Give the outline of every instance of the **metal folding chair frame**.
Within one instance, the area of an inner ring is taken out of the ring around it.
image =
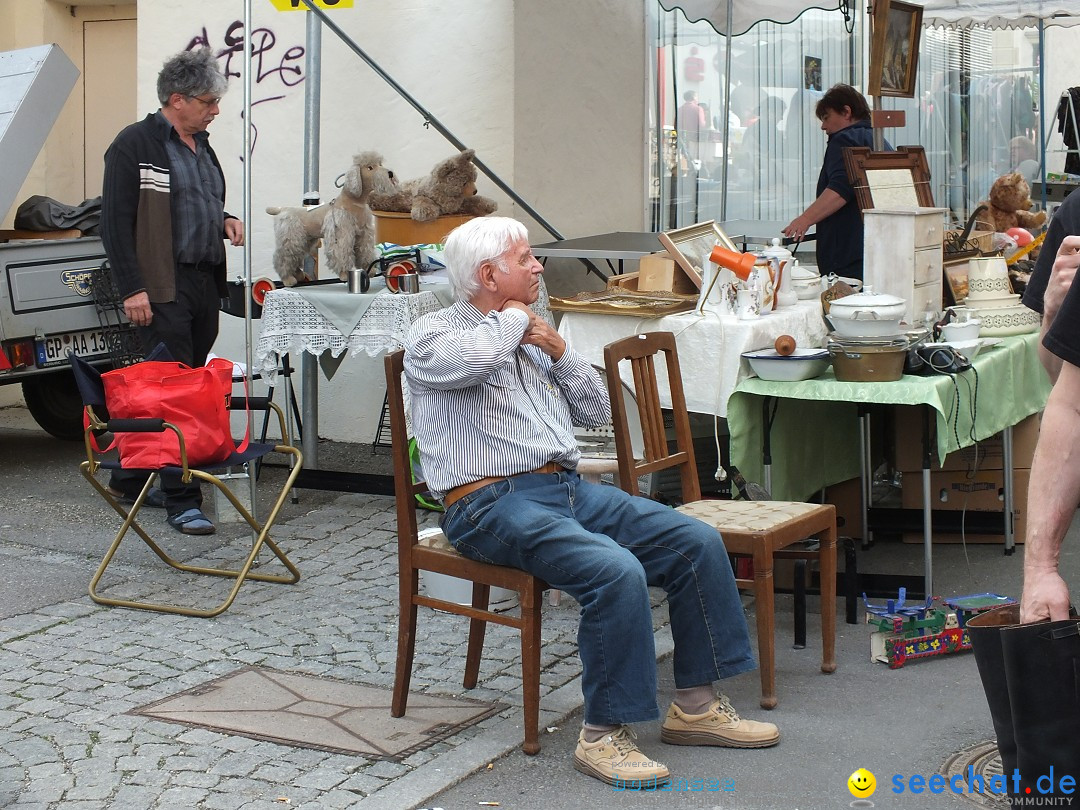
[[[94,405],[104,405],[103,388],[99,399],[83,390],[84,408],[89,421],[83,435],[88,459],[80,464],[81,473],[123,520],[121,527],[105,554],[89,584],[89,594],[92,600],[100,604],[198,617],[211,617],[221,614],[231,606],[245,580],[273,583],[293,584],[299,581],[300,572],[273,540],[269,534],[302,467],[302,455],[298,449],[289,445],[251,444],[245,453],[235,453],[223,461],[212,466],[193,467],[188,464],[183,434],[179,427],[160,419],[116,419],[102,420],[94,410]],[[158,475],[164,469],[177,470],[185,484],[195,479],[207,482],[224,495],[255,533],[250,549],[241,566],[231,569],[186,564],[169,555],[141,526],[137,518]],[[126,535],[132,528],[158,558],[174,569],[187,573],[235,579],[226,598],[214,607],[202,609],[168,603],[109,597],[98,592],[100,582]],[[171,429],[178,435],[182,465],[147,471],[149,477],[130,509],[126,509],[95,476],[99,469],[121,469],[121,462],[103,460],[95,449],[94,432],[158,432]],[[272,451],[292,455],[294,462],[287,478],[266,519],[259,522],[223,481],[210,471],[252,463]],[[232,397],[231,409],[272,409],[277,415],[282,436],[286,436],[285,418],[281,408],[267,398]],[[265,545],[287,570],[288,574],[270,574],[251,571]],[[96,370],[74,357],[72,363],[76,376],[93,388],[95,381],[100,385],[100,376]]]

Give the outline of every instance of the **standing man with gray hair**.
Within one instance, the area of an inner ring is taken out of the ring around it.
[[[175,360],[193,366],[202,366],[218,334],[219,300],[227,295],[224,239],[236,247],[244,244],[244,223],[224,210],[225,180],[218,158],[209,144],[207,129],[219,112],[219,102],[228,85],[210,49],[180,52],[165,62],[157,78],[157,94],[162,108],[121,131],[106,152],[102,201],[101,234],[111,270],[128,319],[137,327],[145,353],[162,342]],[[186,534],[211,534],[216,528],[201,510],[202,496],[198,483],[183,485],[177,476],[161,476],[161,493],[152,491],[147,502],[165,507],[170,525]],[[118,470],[108,486],[123,501],[135,500],[145,481],[145,474]]]
[[[480,216],[454,229],[445,242],[445,257],[455,304],[417,320],[406,338],[405,373],[411,395],[412,420],[427,484],[446,508],[441,525],[449,542],[467,558],[526,570],[576,599],[582,608],[578,636],[585,706],[584,723],[573,758],[575,769],[603,781],[667,782],[669,770],[640,752],[629,724],[657,719],[657,674],[649,586],[662,587],[667,593],[674,647],[675,696],[661,727],[661,740],[671,744],[755,748],[776,745],[781,737],[776,725],[741,719],[726,698],[715,691],[714,682],[754,669],[745,617],[724,545],[716,529],[660,503],[581,479],[575,470],[580,456],[572,426],[598,427],[610,420],[610,399],[600,376],[530,305],[538,298],[542,267],[531,252],[525,227],[513,219]]]

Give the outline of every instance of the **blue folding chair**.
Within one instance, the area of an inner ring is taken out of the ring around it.
[[[214,617],[229,609],[245,579],[263,582],[293,584],[300,579],[300,572],[271,538],[269,533],[301,469],[303,457],[297,447],[252,442],[242,454],[236,452],[213,466],[192,466],[188,464],[182,430],[163,419],[112,419],[108,417],[105,391],[99,370],[72,354],[68,354],[82,399],[87,424],[83,434],[88,459],[79,465],[83,475],[124,520],[89,585],[89,595],[96,603],[198,617]],[[184,564],[167,554],[137,520],[148,494],[159,474],[167,470],[178,473],[185,484],[197,478],[217,488],[251,527],[256,536],[242,565],[234,570]],[[229,578],[235,580],[225,599],[215,606],[203,609],[167,603],[109,597],[98,593],[99,583],[125,536],[131,528],[160,559],[173,568],[183,572]],[[145,484],[129,510],[94,476],[99,469],[112,470],[124,468],[123,459],[109,458],[96,449],[95,436],[101,432],[160,432],[171,430],[178,434],[182,465],[150,470]],[[260,523],[213,471],[255,462],[271,452],[293,455],[294,463],[266,519]],[[230,409],[273,410],[277,415],[282,436],[287,436],[284,417],[280,408],[266,397],[231,397]],[[271,574],[251,571],[264,544],[287,570],[288,574]],[[160,353],[152,352],[149,359],[164,359]]]

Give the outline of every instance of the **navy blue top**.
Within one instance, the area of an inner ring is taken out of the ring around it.
[[[846,201],[841,209],[816,224],[816,253],[819,270],[823,273],[834,272],[846,277],[863,278],[863,226],[861,212],[855,200],[855,192],[849,181],[843,158],[843,149],[852,146],[873,147],[873,132],[869,121],[859,121],[830,135],[817,185],[817,197],[826,189],[831,189]],[[893,148],[886,142],[885,148],[891,152]]]

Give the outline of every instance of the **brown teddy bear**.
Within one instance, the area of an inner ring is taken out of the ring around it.
[[[995,180],[989,192],[989,199],[981,204],[987,206],[987,211],[980,215],[980,221],[996,232],[1006,232],[1009,228],[1018,227],[1029,229],[1037,228],[1046,222],[1047,214],[1043,211],[1033,213],[1029,210],[1033,204],[1028,183],[1020,173],[1014,172],[1002,176]]]
[[[496,210],[497,204],[491,199],[478,195],[476,186],[477,170],[471,161],[475,153],[471,148],[437,164],[428,176],[404,182],[395,189],[380,189],[371,195],[370,204],[373,209],[381,211],[410,213],[413,220],[420,222],[431,221],[442,215],[453,214],[480,216],[489,214]]]

